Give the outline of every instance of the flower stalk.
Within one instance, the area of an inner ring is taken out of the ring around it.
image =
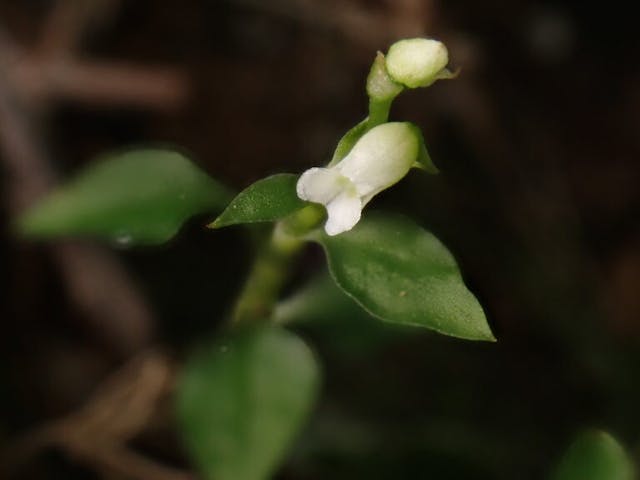
[[[262,322],[270,317],[282,289],[289,278],[292,265],[299,255],[304,245],[304,235],[317,227],[323,221],[324,213],[320,207],[312,205],[297,212],[288,218],[276,223],[268,238],[261,247],[258,252],[243,288],[238,297],[232,313],[232,325],[237,326]]]

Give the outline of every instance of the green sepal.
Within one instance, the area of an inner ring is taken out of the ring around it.
[[[419,139],[419,146],[418,155],[415,163],[415,167],[419,168],[431,174],[438,174],[439,170],[434,163],[429,153],[425,142],[424,137],[420,129],[416,126],[416,134]]]
[[[338,143],[331,160],[327,166],[330,167],[336,164],[346,157],[358,140],[369,130],[368,117],[357,124],[345,133]]]
[[[382,52],[377,52],[377,54],[367,78],[366,90],[369,97],[378,101],[388,101],[393,99],[404,90],[403,86],[392,79],[387,71],[385,57]]]

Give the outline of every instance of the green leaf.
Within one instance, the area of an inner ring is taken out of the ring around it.
[[[240,333],[222,340],[197,354],[189,361],[179,384],[177,401],[178,413],[187,447],[206,479],[217,480],[261,480],[269,478],[277,467],[310,411],[318,391],[319,371],[314,356],[303,341],[293,334],[278,328],[264,328]]]
[[[330,271],[337,284],[371,314],[383,320],[394,323],[425,327],[447,335],[474,340],[495,340],[488,325],[482,308],[474,296],[465,286],[454,258],[435,236],[405,218],[372,214],[365,218],[351,231],[332,237],[320,232],[315,236],[326,251]]]
[[[18,226],[20,233],[31,237],[44,238],[67,236],[91,236],[105,238],[120,244],[157,244],[166,241],[176,234],[183,222],[193,215],[219,210],[228,201],[229,193],[227,189],[209,177],[181,154],[172,151],[147,149],[131,151],[107,156],[83,169],[77,177],[48,195],[19,219]]]
[[[344,158],[350,151],[357,142],[369,129],[369,121],[368,117],[347,131],[345,134],[340,140],[334,152],[332,159],[328,165],[329,166],[333,166]]]
[[[247,188],[235,197],[224,211],[209,227],[218,228],[237,224],[275,221],[283,218],[303,208],[309,204],[297,197],[296,186],[298,175],[290,174],[277,174],[258,181]]]
[[[634,476],[632,463],[619,443],[610,435],[601,431],[588,431],[583,433],[576,439],[562,459],[553,477],[554,480],[633,480]]]

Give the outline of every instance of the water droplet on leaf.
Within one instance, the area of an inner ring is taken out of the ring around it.
[[[121,234],[118,234],[115,238],[114,240],[116,245],[120,247],[125,247],[129,246],[132,242],[133,238],[131,234],[125,233]]]

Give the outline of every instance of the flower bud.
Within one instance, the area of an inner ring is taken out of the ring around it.
[[[415,38],[398,41],[391,46],[386,57],[386,64],[387,70],[392,79],[401,84],[410,88],[425,87],[430,85],[440,78],[444,72],[444,77],[451,74],[445,68],[448,62],[448,51],[443,43],[433,39]]]
[[[408,122],[394,122],[380,125],[372,129],[361,137],[346,157],[334,166],[327,168],[312,168],[303,173],[297,184],[297,195],[303,200],[323,204],[329,215],[324,229],[328,235],[335,235],[352,229],[360,219],[362,209],[375,195],[401,180],[415,163],[419,155],[421,144],[421,137],[416,127]]]

